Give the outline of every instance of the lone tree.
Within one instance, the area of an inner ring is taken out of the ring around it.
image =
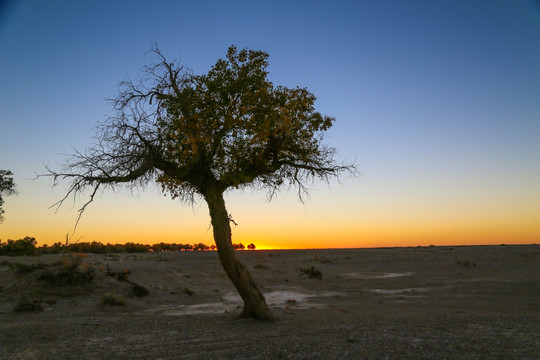
[[[2,207],[4,203],[3,196],[12,195],[16,193],[15,188],[15,184],[13,180],[13,173],[8,170],[0,170],[0,223],[2,223],[4,219],[3,215],[5,212]]]
[[[268,53],[245,49],[239,51],[235,46],[230,46],[225,59],[219,59],[206,74],[196,75],[180,66],[177,61],[169,62],[157,47],[151,50],[159,61],[143,68],[143,76],[137,81],[128,80],[120,83],[118,96],[110,100],[116,113],[97,126],[96,143],[83,153],[77,152],[68,159],[60,173],[47,168],[46,176],[53,176],[55,185],[59,179],[71,179],[70,185],[64,198],[54,205],[60,206],[69,196],[75,196],[85,189],[91,188],[90,198],[80,209],[77,221],[100,188],[113,188],[122,184],[132,187],[144,186],[153,181],[160,184],[164,192],[183,201],[192,202],[197,198],[203,198],[208,205],[215,243],[222,266],[244,301],[243,311],[238,317],[252,317],[264,320],[272,320],[273,316],[262,293],[246,267],[237,259],[231,239],[231,217],[225,206],[224,193],[229,190],[250,187],[267,190],[271,199],[282,186],[297,187],[300,198],[306,193],[308,184],[316,179],[328,180],[344,171],[354,171],[354,165],[336,164],[334,157],[337,150],[322,144],[323,133],[332,126],[334,118],[322,115],[314,109],[315,96],[305,88],[290,88],[274,85],[267,79]]]

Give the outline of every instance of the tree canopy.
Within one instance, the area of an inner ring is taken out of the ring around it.
[[[300,197],[307,192],[307,184],[315,179],[327,180],[346,171],[354,172],[354,164],[337,164],[334,158],[337,150],[323,143],[323,133],[332,126],[334,118],[320,114],[314,107],[316,97],[305,88],[276,86],[268,79],[268,54],[262,51],[242,49],[230,46],[225,59],[219,59],[206,74],[197,75],[186,69],[175,61],[168,61],[157,47],[152,50],[158,61],[143,68],[143,75],[136,81],[130,80],[121,82],[118,95],[111,100],[115,113],[97,127],[96,143],[83,153],[77,152],[66,163],[62,172],[47,169],[55,181],[68,178],[72,180],[66,196],[57,203],[59,207],[66,198],[88,188],[93,189],[89,200],[80,210],[79,217],[101,186],[114,187],[119,184],[130,186],[143,186],[153,181],[161,185],[162,191],[182,200],[192,201],[198,195],[208,203],[217,248],[223,267],[239,291],[245,303],[242,315],[266,319],[272,318],[261,292],[245,267],[236,259],[231,239],[230,216],[226,209],[223,195],[226,190],[250,187],[267,190],[271,198],[283,186],[296,186]]]
[[[244,49],[239,51],[231,45],[225,59],[219,59],[207,74],[195,75],[175,62],[168,62],[157,47],[151,51],[160,59],[157,63],[143,68],[143,77],[137,82],[129,80],[121,83],[119,95],[111,101],[117,113],[98,125],[97,143],[84,154],[78,152],[67,164],[68,173],[54,173],[63,177],[76,177],[71,191],[78,191],[87,186],[114,185],[119,183],[144,184],[153,179],[175,198],[192,200],[195,194],[203,195],[210,185],[223,191],[229,188],[241,188],[249,186],[266,189],[271,197],[284,184],[298,186],[299,196],[306,192],[306,182],[315,178],[325,179],[344,170],[351,170],[351,165],[339,165],[334,162],[335,149],[322,144],[323,133],[332,126],[334,118],[322,115],[314,110],[315,96],[306,89],[275,86],[267,79],[268,53]]]
[[[0,170],[0,223],[4,221],[3,215],[5,212],[2,207],[4,203],[3,196],[12,195],[16,193],[14,180],[13,179],[13,173],[8,170]]]

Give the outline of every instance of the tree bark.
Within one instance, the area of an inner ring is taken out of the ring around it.
[[[223,192],[215,189],[209,189],[204,196],[209,208],[214,237],[220,261],[228,276],[236,288],[244,302],[244,308],[238,318],[249,317],[269,321],[274,320],[274,317],[266,303],[265,299],[257,284],[250,274],[249,270],[237,258],[231,240],[231,232],[230,221],[223,196]]]

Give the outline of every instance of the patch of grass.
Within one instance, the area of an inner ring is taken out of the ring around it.
[[[324,264],[329,264],[334,262],[328,258],[327,258],[323,256],[318,259],[319,263]]]
[[[15,306],[14,311],[15,313],[26,312],[36,313],[44,311],[43,310],[43,309],[40,303],[41,302],[37,300],[31,301],[26,300],[22,300]]]
[[[15,271],[16,276],[24,276],[38,271],[37,280],[47,282],[56,285],[80,285],[87,284],[93,281],[95,274],[95,269],[88,264],[81,261],[87,255],[79,254],[70,254],[62,256],[62,260],[51,264],[45,264],[40,262],[33,264],[27,264],[3,262],[2,265],[8,266]]]
[[[309,278],[313,278],[322,279],[322,272],[314,267],[313,265],[312,267],[308,268],[299,268],[296,270],[302,273],[298,276],[308,276]]]
[[[41,270],[46,268],[47,267],[45,264],[41,263],[34,264],[28,265],[26,264],[16,263],[12,265],[15,270],[16,275],[21,276],[23,276],[33,272],[37,270]]]
[[[125,298],[118,294],[112,293],[105,293],[100,299],[100,305],[103,306],[125,306],[127,302]]]

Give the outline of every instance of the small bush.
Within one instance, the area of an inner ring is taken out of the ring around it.
[[[311,268],[299,268],[296,270],[302,273],[298,276],[302,276],[306,275],[310,278],[313,278],[322,279],[322,272],[314,267],[313,265]]]
[[[182,290],[183,293],[189,295],[189,296],[193,296],[195,293],[195,292],[186,287],[185,286]]]
[[[128,278],[130,274],[130,270],[125,269],[120,272],[116,272],[111,269],[109,265],[107,263],[105,271],[107,275],[111,277],[115,277],[120,281],[128,281]]]
[[[95,276],[95,271],[93,267],[83,264],[82,269],[80,269],[76,266],[64,264],[58,268],[58,266],[47,267],[43,270],[38,278],[39,280],[48,282],[55,285],[84,285],[92,282]]]
[[[120,281],[126,281],[128,278],[130,274],[130,271],[124,269],[123,271],[117,274],[117,279]]]
[[[46,269],[40,274],[39,280],[46,281],[51,284],[58,285],[83,285],[92,282],[95,274],[93,268],[88,268],[87,270],[81,271],[72,270],[66,269],[61,269],[57,271],[53,271],[52,269]]]
[[[105,293],[100,299],[100,305],[103,306],[109,305],[112,306],[125,306],[126,304],[126,299],[120,295],[112,293]]]
[[[44,311],[43,310],[43,309],[40,303],[41,302],[37,300],[31,301],[26,300],[22,300],[15,306],[14,311],[15,313],[26,312],[30,312],[35,313]]]
[[[148,296],[149,294],[149,290],[143,286],[134,283],[132,286],[131,291],[132,295],[137,297],[141,297]]]

